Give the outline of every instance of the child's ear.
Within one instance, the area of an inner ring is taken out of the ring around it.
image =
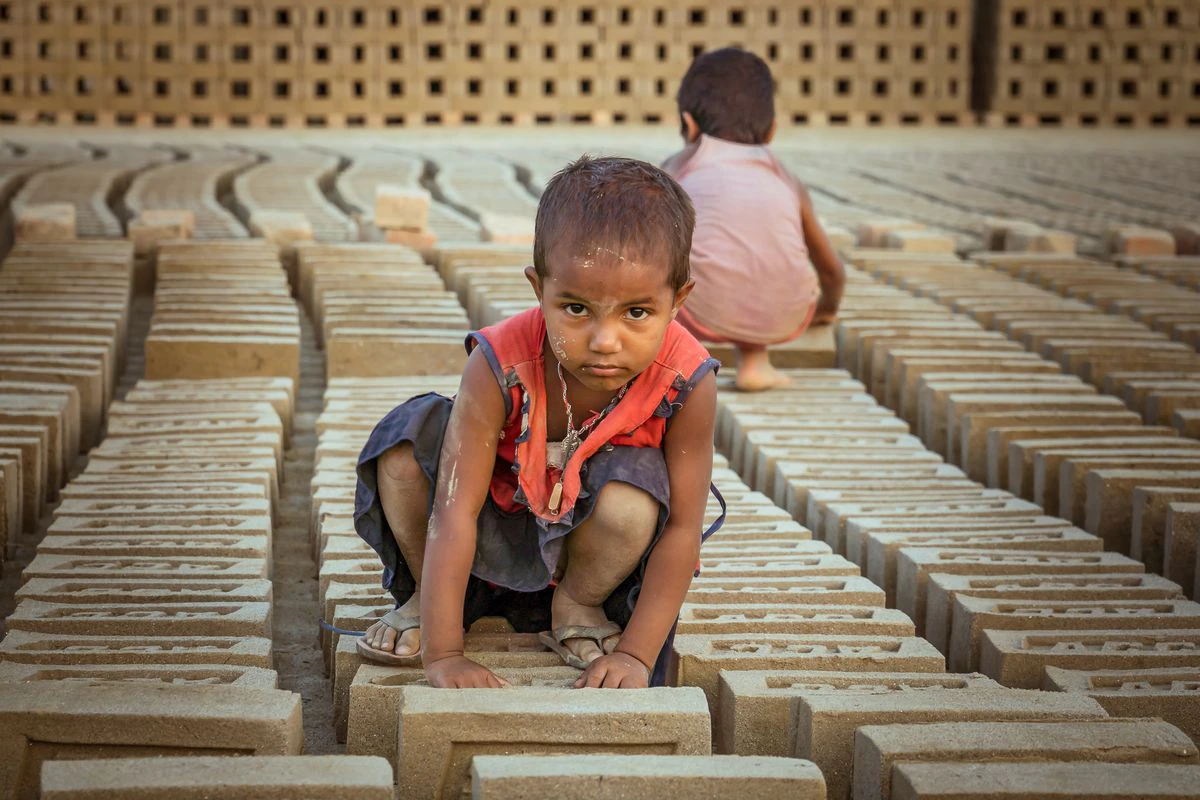
[[[527,266],[524,271],[524,275],[532,287],[539,303],[542,303],[543,290],[541,277],[537,272],[535,266]]]
[[[690,144],[698,140],[701,134],[700,128],[693,117],[689,112],[681,112],[682,132],[686,142]]]
[[[775,136],[777,131],[777,120],[773,120],[764,138],[763,145],[769,145]]]
[[[674,319],[690,293],[694,287],[694,280],[689,280],[686,284],[676,291],[671,312],[671,318]]]

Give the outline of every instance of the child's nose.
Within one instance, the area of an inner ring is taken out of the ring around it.
[[[593,327],[592,333],[589,344],[592,352],[609,354],[618,352],[621,348],[619,334],[615,325],[600,323]]]

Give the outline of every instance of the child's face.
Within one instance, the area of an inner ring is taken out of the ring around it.
[[[562,366],[588,389],[614,391],[648,367],[656,358],[669,325],[691,288],[690,283],[677,292],[669,285],[667,264],[657,260],[639,262],[612,252],[601,251],[572,257],[550,257],[544,281],[531,266],[525,271],[542,305],[550,347]]]

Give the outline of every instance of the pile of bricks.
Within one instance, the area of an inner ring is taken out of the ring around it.
[[[313,320],[326,353],[326,367],[328,378],[436,374],[444,374],[465,365],[464,339],[469,325],[460,305],[444,287],[436,272],[423,262],[416,251],[396,245],[370,244],[341,245],[309,243],[299,246],[298,296]]]
[[[78,161],[62,167],[39,172],[31,177],[13,200],[13,209],[19,211],[22,207],[66,204],[73,208],[75,234],[82,238],[119,238],[122,234],[122,222],[114,215],[107,203],[108,196],[122,194],[137,172],[169,158],[168,153],[147,148],[118,146],[91,159]]]
[[[1197,357],[1194,350],[1178,344],[1136,322],[1100,312],[1089,306],[959,261],[938,266],[876,263],[872,271],[974,317],[955,324],[993,328],[1034,351],[1034,368],[1018,356],[1010,367],[994,367],[980,372],[1006,371],[1005,375],[981,376],[974,387],[955,380],[932,385],[927,375],[920,378],[923,399],[942,405],[925,407],[925,427],[919,429],[930,447],[958,458],[976,478],[1015,492],[1103,537],[1107,548],[1139,558],[1155,571],[1164,570],[1165,510],[1150,516],[1132,494],[1135,489],[1154,486],[1191,487],[1200,444],[1177,435],[1157,406],[1187,399]],[[988,255],[987,263],[1038,274],[1050,261]],[[997,414],[1006,404],[1031,426],[1008,434],[994,431],[1017,421]],[[1175,554],[1187,562],[1186,571],[1166,573],[1177,579],[1194,574],[1195,551]],[[987,412],[999,415],[972,431],[969,419]],[[1090,265],[1068,262],[1068,266],[1086,274]],[[1093,385],[1102,386],[1115,397],[1097,394]],[[1130,413],[1117,397],[1129,400]]]
[[[146,210],[175,209],[191,212],[194,222],[193,238],[201,239],[229,239],[246,238],[246,227],[218,201],[218,196],[231,187],[234,175],[257,163],[255,156],[228,148],[192,145],[187,147],[183,159],[161,164],[136,176],[124,196],[124,204],[135,216]]]
[[[56,502],[77,456],[99,442],[117,376],[123,367],[133,273],[132,248],[124,242],[18,244],[0,270],[0,501],[0,560],[16,551],[19,534],[37,526],[48,503]]]
[[[24,578],[0,648],[0,714],[10,732],[3,758],[10,796],[36,796],[41,764],[62,748],[86,754],[108,746],[134,747],[137,751],[202,749],[207,754],[299,755],[303,742],[299,695],[277,689],[278,678],[272,667],[270,558],[273,511],[277,504],[286,428],[291,424],[294,390],[288,378],[205,381],[143,381],[111,409],[107,438],[89,454],[86,468],[67,487]],[[40,752],[35,741],[60,742]]]
[[[239,376],[283,376],[299,383],[300,337],[297,306],[292,298],[276,247],[260,240],[172,242],[161,245],[157,257],[157,284],[153,319],[146,343],[146,377],[152,379],[184,378],[199,379]]]
[[[359,238],[356,225],[325,196],[321,186],[334,184],[341,165],[339,157],[310,148],[290,147],[274,147],[261,150],[268,159],[237,175],[233,183],[235,201],[239,215],[255,236],[261,236],[280,245],[286,245],[298,240],[313,239],[332,242],[355,241]]]
[[[1131,0],[1109,3],[1080,0],[1033,2],[1029,0],[985,0],[980,7],[979,41],[984,46],[976,55],[978,88],[997,123],[1013,125],[1045,124],[1190,125],[1199,122],[1192,86],[1196,56],[1192,49],[1200,29],[1200,12],[1194,3]]]

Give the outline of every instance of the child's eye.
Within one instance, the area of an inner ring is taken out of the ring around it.
[[[568,315],[573,316],[583,316],[586,312],[586,308],[583,304],[575,303],[571,303],[564,306],[564,308]]]
[[[629,309],[628,313],[631,318],[636,321],[646,320],[652,312],[648,309],[640,307],[636,307]]]

